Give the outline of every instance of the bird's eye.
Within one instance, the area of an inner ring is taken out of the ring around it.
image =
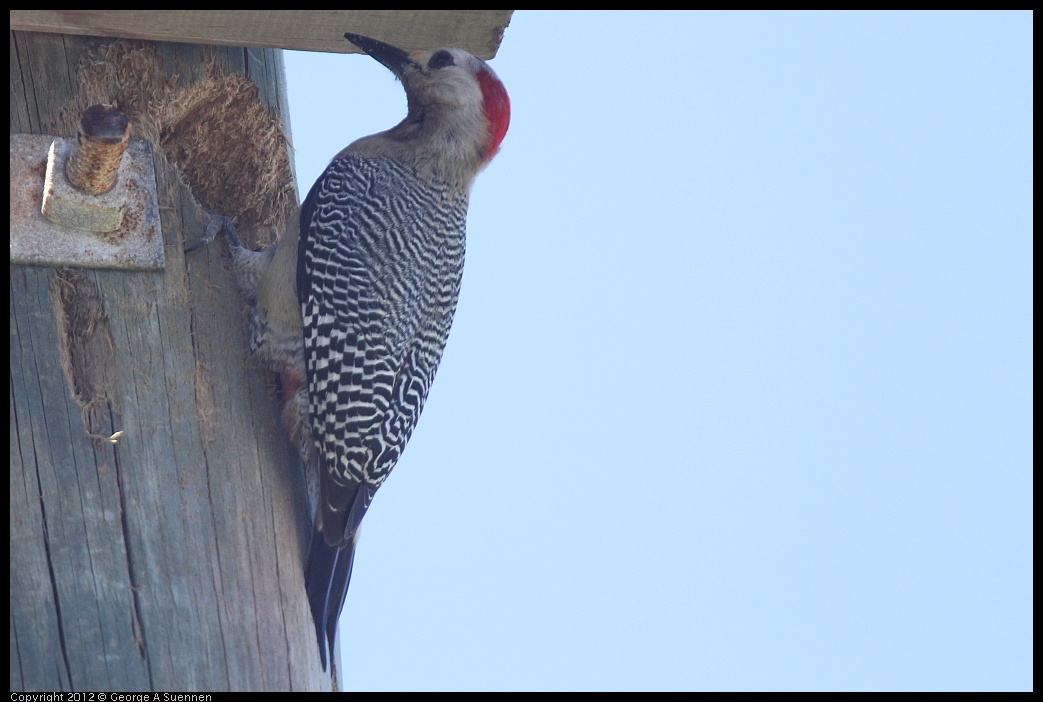
[[[432,69],[440,69],[454,64],[453,56],[448,50],[439,50],[431,56],[428,66]]]

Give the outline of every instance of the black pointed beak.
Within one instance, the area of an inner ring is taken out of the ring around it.
[[[415,64],[406,51],[377,40],[357,34],[345,33],[344,37],[401,78],[403,69],[406,65]]]

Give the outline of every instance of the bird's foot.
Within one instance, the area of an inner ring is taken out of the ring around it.
[[[237,249],[243,247],[231,219],[226,216],[207,210],[205,210],[209,218],[203,237],[200,241],[186,248],[184,253],[191,253],[207,245],[220,234],[228,245],[229,249]]]

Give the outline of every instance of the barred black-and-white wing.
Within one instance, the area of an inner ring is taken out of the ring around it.
[[[285,314],[285,298],[261,283],[272,303],[257,313],[265,319],[277,319],[288,341],[265,356],[288,367],[279,369],[285,393],[284,417],[308,464],[309,485],[319,482],[315,529],[306,570],[306,582],[324,667],[350,578],[358,526],[375,493],[397,461],[416,424],[441,357],[456,306],[464,257],[464,231],[468,192],[476,176],[497,153],[510,123],[510,99],[494,71],[482,60],[457,47],[410,52],[370,37],[346,32],[345,38],[395,73],[407,93],[407,115],[396,127],[352,141],[328,167],[302,204],[297,251],[297,298],[302,310],[303,344],[293,345],[295,314]],[[263,277],[280,293],[292,255],[291,238],[271,258]],[[301,388],[306,375],[307,396]]]
[[[444,349],[458,298],[464,258],[467,193],[449,185],[419,179],[411,170],[389,159],[346,156],[333,161],[311,191],[302,207],[298,265],[298,293],[302,308],[311,423],[319,463],[321,524],[326,543],[337,548],[350,544],[371,498],[397,461],[416,424]]]
[[[302,311],[311,432],[315,443],[319,484],[316,523],[306,569],[306,583],[324,668],[327,646],[331,655],[339,617],[350,581],[358,527],[376,491],[396,463],[417,422],[442,355],[458,299],[464,259],[467,192],[439,182],[422,181],[411,171],[391,159],[344,156],[333,161],[311,190],[301,208],[297,284]]]

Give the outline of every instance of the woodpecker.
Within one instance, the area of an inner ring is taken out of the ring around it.
[[[281,378],[284,423],[303,460],[314,526],[305,577],[323,668],[332,654],[338,621],[350,579],[360,522],[406,445],[424,405],[448,337],[459,294],[464,261],[466,212],[472,182],[498,151],[510,121],[510,101],[502,83],[486,62],[458,48],[408,52],[369,37],[348,33],[344,37],[394,73],[407,95],[407,117],[389,130],[358,139],[336,155],[313,186],[277,245],[256,252],[244,249],[230,221],[216,215],[207,234],[220,233],[227,244],[233,272],[248,310],[252,351]]]

